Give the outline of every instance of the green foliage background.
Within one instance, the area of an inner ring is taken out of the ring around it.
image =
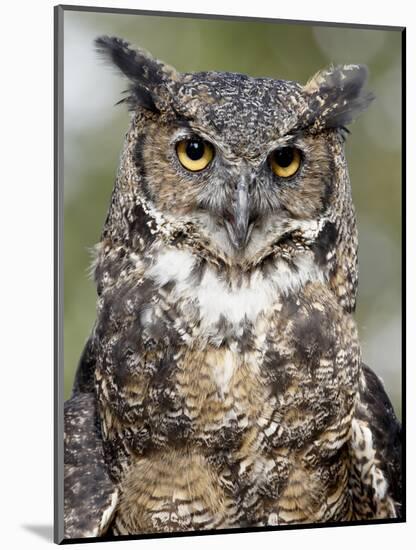
[[[102,34],[121,36],[182,71],[219,70],[294,80],[304,83],[319,69],[331,63],[365,63],[370,69],[369,88],[374,91],[377,99],[366,113],[349,128],[352,132],[346,145],[360,234],[360,280],[357,315],[364,359],[384,380],[397,411],[401,415],[401,85],[401,34],[397,31],[359,29],[267,22],[105,14],[65,11],[64,36],[64,343],[65,397],[69,396],[78,359],[95,318],[95,288],[87,273],[91,259],[90,250],[99,240],[109,201],[124,136],[129,119],[125,106],[113,107],[125,86],[123,79],[100,61],[93,48],[93,38]]]

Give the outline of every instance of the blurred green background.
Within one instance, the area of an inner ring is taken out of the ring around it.
[[[220,70],[294,80],[304,83],[319,69],[331,63],[365,63],[370,69],[369,88],[375,92],[376,100],[362,117],[350,127],[351,132],[346,147],[359,226],[360,248],[360,278],[357,317],[364,359],[383,379],[397,411],[401,414],[401,32],[389,31],[229,20],[225,21],[156,16],[67,12],[64,17],[64,340],[65,398],[70,394],[74,373],[81,351],[95,319],[95,287],[88,275],[91,258],[90,249],[99,239],[109,202],[123,141],[129,118],[125,106],[113,107],[127,84],[114,70],[103,64],[94,51],[93,39],[100,34],[118,35],[148,50],[155,56],[183,71]]]

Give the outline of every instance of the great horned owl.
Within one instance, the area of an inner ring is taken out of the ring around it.
[[[134,534],[401,517],[400,427],[378,376],[362,363],[354,316],[357,285],[357,230],[344,149],[346,126],[373,98],[363,90],[367,72],[363,66],[343,65],[318,72],[307,84],[221,72],[181,73],[118,38],[100,37],[95,44],[131,81],[126,101],[132,114],[110,207],[96,255],[95,274],[98,294],[97,319],[80,362],[71,399],[65,404],[65,536],[69,538],[118,534]]]

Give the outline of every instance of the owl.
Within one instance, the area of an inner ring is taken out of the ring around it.
[[[354,314],[357,288],[357,228],[344,149],[348,125],[373,99],[364,87],[368,71],[361,65],[343,65],[321,70],[305,84],[224,72],[181,73],[117,37],[97,38],[96,46],[130,81],[124,99],[132,115],[110,204],[93,267],[97,290],[97,318],[79,363],[71,398],[65,403],[65,538],[76,538],[341,522],[401,517],[401,428],[380,380],[362,361]]]

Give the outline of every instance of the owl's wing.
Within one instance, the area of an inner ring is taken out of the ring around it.
[[[363,364],[359,387],[359,399],[352,425],[353,429],[352,440],[352,465],[355,481],[352,487],[355,511],[360,519],[371,518],[401,517],[402,497],[402,482],[401,425],[397,419],[392,405],[379,378],[369,367]]]
[[[102,536],[108,528],[114,514],[118,496],[117,489],[109,477],[108,470],[104,459],[100,426],[97,417],[96,400],[94,392],[74,394],[65,404],[64,413],[64,532],[65,538],[80,538]]]

